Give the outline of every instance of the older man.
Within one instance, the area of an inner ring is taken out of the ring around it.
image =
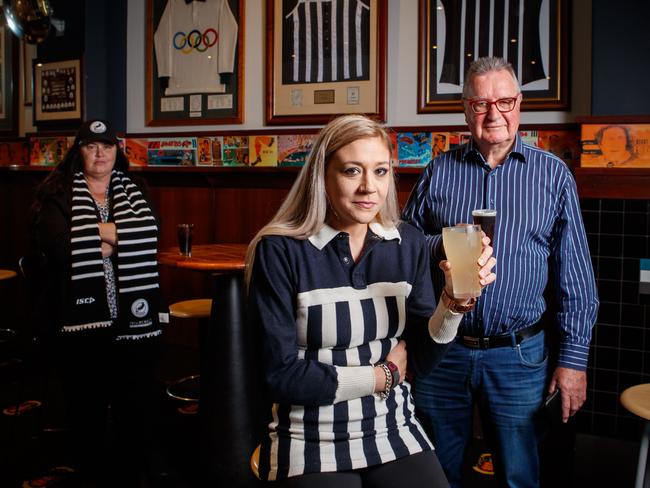
[[[420,417],[429,428],[440,459],[452,486],[460,486],[463,457],[471,434],[472,402],[478,401],[484,421],[484,429],[493,442],[493,458],[500,485],[512,487],[533,487],[539,485],[538,430],[534,420],[546,393],[561,389],[562,417],[565,422],[580,409],[586,397],[586,367],[592,328],[597,314],[598,302],[592,268],[573,177],[563,162],[551,154],[523,143],[518,133],[522,93],[511,65],[500,58],[480,58],[472,64],[466,77],[463,96],[466,120],[472,135],[469,143],[434,159],[424,172],[408,201],[403,217],[426,234],[434,263],[444,257],[441,234],[443,227],[471,221],[472,209],[489,208],[497,210],[494,244],[498,279],[493,287],[484,290],[474,310],[465,316],[457,340],[432,376],[417,378],[414,393]],[[557,364],[549,379],[543,329],[540,319],[545,309],[543,294],[548,278],[548,262],[553,266],[559,306],[557,317],[560,335]],[[441,290],[440,276],[433,270],[437,291]]]

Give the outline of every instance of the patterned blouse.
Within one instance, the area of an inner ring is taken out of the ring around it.
[[[116,319],[118,315],[118,310],[116,290],[116,282],[113,264],[110,257],[105,257],[103,260],[104,273],[106,284],[107,299],[111,318]],[[110,199],[109,190],[107,187],[105,201],[101,203],[95,199],[95,203],[100,215],[100,219],[102,223],[108,223],[110,212]]]

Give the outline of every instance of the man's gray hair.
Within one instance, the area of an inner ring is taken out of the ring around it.
[[[472,62],[466,74],[463,89],[463,98],[469,98],[470,94],[471,80],[476,76],[484,75],[490,72],[502,71],[506,71],[510,73],[516,85],[517,93],[521,93],[521,89],[512,65],[504,59],[499,57],[481,57]]]

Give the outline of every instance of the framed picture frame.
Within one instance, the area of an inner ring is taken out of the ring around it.
[[[23,91],[23,106],[33,106],[33,93],[34,89],[33,82],[33,72],[32,59],[36,51],[36,47],[25,42],[21,40],[20,45],[20,51],[22,70],[22,74],[21,78]]]
[[[570,10],[570,2],[566,0],[538,0],[534,2],[511,2],[507,0],[495,0],[491,2],[457,2],[450,0],[419,0],[418,113],[463,112],[462,93],[465,72],[474,59],[485,56],[503,57],[512,64],[522,88],[523,97],[522,110],[569,110],[568,49],[568,30]],[[521,16],[518,9],[526,6]]]
[[[33,120],[35,125],[42,125],[68,123],[72,125],[80,122],[82,115],[82,89],[81,59],[77,59],[49,62],[33,60]]]
[[[0,26],[0,135],[13,135],[17,134],[18,122],[18,114],[17,110],[18,100],[18,89],[17,85],[19,60],[18,53],[18,41],[11,33],[5,24]]]
[[[306,0],[266,0],[267,35],[266,72],[266,123],[270,125],[295,124],[323,124],[338,114],[361,113],[385,122],[387,1],[383,0],[350,0],[346,2],[310,2]]]
[[[244,105],[244,57],[245,19],[244,0],[210,0],[188,3],[183,0],[147,0],[146,29],[146,70],[145,89],[146,93],[145,110],[147,126],[238,124],[243,123]],[[199,18],[197,26],[193,20]]]

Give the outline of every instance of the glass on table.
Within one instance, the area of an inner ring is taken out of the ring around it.
[[[194,224],[187,224],[178,224],[177,229],[178,242],[180,254],[186,256],[191,256],[192,242],[193,230]]]

